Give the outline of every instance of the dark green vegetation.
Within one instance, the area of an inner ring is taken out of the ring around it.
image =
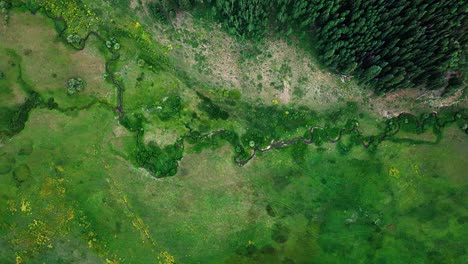
[[[149,1],[147,4],[151,16],[158,19],[167,20],[175,17],[176,12],[183,10],[192,9],[196,3],[203,3],[203,1],[197,0],[157,0],[153,1]]]
[[[377,1],[319,0],[275,0],[271,1],[251,0],[234,1],[230,0],[215,0],[211,1],[169,1],[175,3],[170,5],[163,1],[149,2],[150,9],[171,15],[180,8],[186,8],[197,2],[205,9],[212,5],[216,17],[221,20],[229,32],[243,38],[247,37],[256,38],[261,37],[270,30],[287,33],[310,31],[321,61],[335,71],[345,75],[358,75],[363,83],[370,83],[378,94],[404,88],[423,86],[429,89],[445,88],[447,93],[456,88],[452,83],[463,82],[460,77],[450,76],[450,72],[466,73],[467,34],[465,26],[468,22],[466,14],[466,3],[462,0],[436,1],[391,1],[381,0]]]
[[[380,92],[423,85],[430,89],[439,88],[445,86],[447,81],[446,75],[449,70],[460,70],[467,65],[461,65],[462,53],[466,51],[466,47],[462,44],[467,42],[466,30],[463,25],[468,21],[464,12],[465,1],[453,1],[374,1],[370,4],[366,1],[344,1],[332,7],[331,16],[321,20],[318,28],[319,50],[323,55],[322,60],[333,68],[345,73],[359,73],[363,80],[371,83],[376,87],[376,91]]]
[[[78,92],[79,92],[85,88],[86,84],[81,78],[72,78],[68,80],[67,85],[67,93],[70,95],[72,95]]]
[[[348,101],[319,112],[308,107],[282,103],[262,104],[244,99],[245,94],[203,81],[182,71],[171,53],[171,43],[160,44],[143,18],[135,16],[129,5],[134,5],[150,15],[155,11],[168,22],[177,18],[178,11],[196,6],[197,1],[157,1],[150,10],[130,1],[27,0],[14,2],[7,27],[0,28],[0,135],[0,263],[380,263],[462,263],[468,255],[466,248],[466,182],[467,112],[463,105],[430,109],[421,106],[385,119],[358,103]],[[241,26],[232,33],[245,37],[263,32],[262,27],[275,25],[283,32],[306,29],[325,18],[306,16],[316,8],[302,1],[282,1],[281,16],[270,16],[262,12],[265,1],[232,1],[230,10],[224,1],[204,2],[203,9],[213,4],[220,19],[233,9],[240,14],[226,22],[226,27]],[[266,16],[280,22],[248,25]],[[293,74],[289,65],[279,67],[279,75]],[[290,16],[305,23],[288,23]],[[452,78],[450,86],[461,86]],[[332,9],[329,18],[341,11]],[[76,93],[69,95],[67,87]]]
[[[5,118],[9,120],[8,130],[2,132],[8,135],[14,135],[18,133],[24,129],[25,124],[28,119],[29,113],[32,109],[38,106],[40,102],[40,98],[38,94],[33,92],[20,107],[9,114],[5,114]]]

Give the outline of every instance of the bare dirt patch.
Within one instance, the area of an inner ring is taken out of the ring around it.
[[[219,88],[240,90],[244,99],[254,102],[262,102],[270,105],[274,100],[284,104],[296,104],[307,105],[312,108],[319,109],[331,107],[343,99],[360,98],[360,90],[351,82],[344,86],[339,77],[320,69],[309,53],[281,39],[268,39],[262,44],[253,44],[247,41],[243,42],[238,41],[224,31],[220,24],[203,22],[196,19],[186,12],[178,12],[172,23],[172,28],[155,22],[154,31],[155,36],[165,45],[170,45],[174,47],[172,54],[177,62],[193,75],[199,79]],[[256,56],[245,57],[241,52],[248,53],[253,49],[261,50]]]
[[[164,45],[170,45],[175,48],[171,54],[178,65],[201,81],[217,88],[241,90],[243,99],[256,103],[305,105],[315,110],[324,110],[336,107],[348,101],[354,101],[382,117],[389,117],[397,115],[402,112],[408,112],[421,105],[430,109],[460,103],[467,103],[462,97],[462,91],[448,98],[442,99],[434,94],[421,98],[423,92],[416,89],[402,90],[382,96],[375,96],[370,89],[359,85],[352,76],[340,76],[320,67],[313,56],[307,51],[297,47],[297,40],[286,41],[285,39],[267,38],[263,44],[253,44],[249,42],[240,42],[224,31],[220,24],[202,21],[185,12],[178,12],[171,26],[152,21],[153,32]],[[257,55],[248,57],[240,53],[248,51],[254,47],[260,51]]]
[[[467,104],[467,98],[463,98],[463,88],[451,95],[446,97],[440,97],[440,90],[431,91],[415,89],[404,89],[389,93],[384,96],[377,96],[369,94],[370,100],[369,106],[381,116],[388,118],[390,118],[406,112],[411,112],[416,109],[424,109],[427,111],[437,111],[437,109],[454,105],[460,105],[462,106]]]

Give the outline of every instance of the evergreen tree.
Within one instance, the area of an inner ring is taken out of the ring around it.
[[[285,33],[310,31],[317,39],[316,44],[320,54],[319,59],[337,73],[358,75],[363,83],[371,83],[379,93],[407,87],[423,86],[430,89],[443,87],[448,84],[447,72],[466,71],[467,37],[466,31],[467,19],[466,11],[467,5],[464,0],[415,0],[409,1],[387,0],[274,0],[270,1],[260,0],[179,0],[175,1],[163,0],[152,0],[152,9],[163,13],[167,18],[178,9],[185,9],[201,3],[212,7],[229,32],[242,38],[262,36],[267,30],[275,29]]]

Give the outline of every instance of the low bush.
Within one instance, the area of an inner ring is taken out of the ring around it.
[[[83,90],[86,86],[86,82],[82,79],[77,77],[78,78],[70,78],[67,83],[67,93],[70,95],[72,95]]]
[[[182,103],[181,98],[177,95],[171,95],[162,100],[161,104],[158,109],[157,114],[159,118],[163,121],[167,121],[174,118],[178,117],[182,108]]]
[[[140,144],[135,155],[136,160],[138,165],[146,169],[152,173],[157,177],[161,177],[172,176],[176,174],[178,166],[178,163],[182,158],[184,148],[182,140],[178,140],[175,144],[166,146],[163,148],[159,147],[155,142],[151,142],[146,146]]]
[[[229,117],[229,113],[226,111],[222,110],[219,106],[212,102],[212,100],[198,92],[197,93],[198,97],[202,100],[198,105],[198,108],[203,111],[206,112],[211,119],[218,119],[227,120]]]
[[[14,135],[20,132],[24,128],[25,124],[29,117],[29,112],[34,108],[38,106],[42,103],[42,99],[38,93],[33,92],[30,95],[26,100],[24,104],[20,106],[18,110],[13,112],[10,117],[9,126],[9,134]]]

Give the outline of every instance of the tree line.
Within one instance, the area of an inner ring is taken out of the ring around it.
[[[189,10],[196,6],[210,8],[229,32],[241,38],[260,38],[268,32],[277,32],[288,35],[293,32],[306,32],[312,36],[318,51],[320,61],[337,73],[348,75],[356,75],[362,83],[371,84],[379,94],[402,88],[423,86],[431,90],[444,87],[448,90],[461,85],[462,79],[461,73],[466,71],[467,36],[466,32],[467,18],[465,10],[468,4],[462,0],[414,0],[408,1],[388,0],[365,1],[361,0],[199,0],[154,0],[147,5],[153,15],[169,18],[179,10]]]

